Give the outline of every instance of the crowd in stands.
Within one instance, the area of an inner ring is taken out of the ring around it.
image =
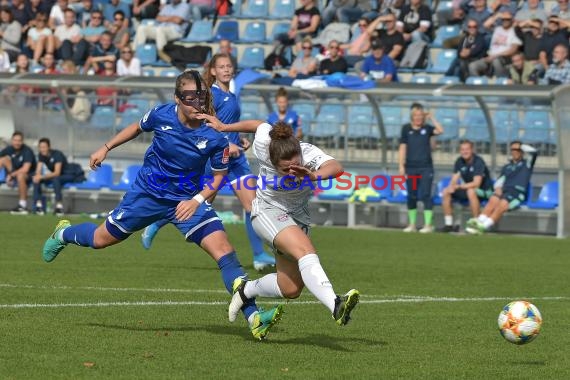
[[[442,71],[432,71],[466,81],[468,77],[481,76],[509,78],[508,83],[533,84],[553,84],[570,83],[570,64],[568,57],[570,14],[567,0],[558,0],[555,4],[538,0],[459,0],[445,1],[415,0],[296,0],[297,9],[292,13],[288,30],[274,35],[271,46],[271,63],[264,65],[267,71],[280,70],[279,75],[294,79],[334,73],[351,73],[378,83],[398,81],[398,72],[430,71],[432,64],[429,49],[453,50],[453,58]],[[62,73],[62,62],[73,62],[79,73],[95,75],[142,75],[142,63],[135,55],[137,49],[150,42],[156,46],[158,58],[166,65],[172,62],[172,56],[166,48],[168,44],[181,42],[187,46],[201,44],[182,42],[194,25],[205,20],[225,20],[235,18],[254,0],[229,1],[211,0],[5,0],[0,2],[0,71],[24,72],[28,70],[50,74]],[[281,1],[256,0],[255,3],[267,3],[267,8],[276,7]],[[237,41],[222,40],[219,48],[230,44]]]

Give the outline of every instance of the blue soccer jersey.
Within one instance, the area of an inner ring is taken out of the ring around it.
[[[213,99],[213,103],[217,118],[224,123],[229,124],[239,122],[241,114],[239,102],[237,98],[233,93],[224,91],[218,86],[215,83],[211,88]],[[241,146],[240,135],[238,132],[231,132],[226,134],[230,143]]]
[[[156,198],[181,201],[189,199],[202,190],[204,169],[209,159],[212,171],[224,171],[228,169],[229,157],[229,146],[227,137],[204,124],[194,129],[187,127],[180,122],[177,115],[177,106],[172,103],[156,106],[144,115],[139,124],[140,128],[146,132],[154,132],[154,137],[152,143],[145,154],[143,166],[139,172],[134,185],[135,191],[140,189]]]
[[[297,130],[300,126],[300,122],[298,114],[290,108],[286,110],[286,113],[283,119],[280,119],[278,113],[274,112],[269,115],[267,119],[267,123],[274,125],[277,121],[281,120],[292,127],[293,131],[293,135],[296,135]]]

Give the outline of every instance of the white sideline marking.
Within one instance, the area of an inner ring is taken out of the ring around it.
[[[30,285],[23,284],[23,285],[16,284],[0,283],[0,288],[12,288],[35,289],[62,290],[89,290],[104,291],[127,292],[145,292],[168,293],[212,293],[227,294],[228,291],[216,289],[187,289],[165,288],[130,288],[108,287],[101,287],[85,286],[81,287],[59,286],[52,286]]]
[[[227,305],[228,301],[120,301],[116,302],[71,303],[42,304],[32,303],[8,304],[0,304],[0,309],[48,308],[68,308],[72,307],[83,308],[95,307],[150,306],[212,306]],[[570,299],[570,297],[555,296],[553,297],[484,297],[478,298],[432,297],[405,298],[361,300],[360,304],[404,303],[439,302],[481,302],[518,299],[547,300],[565,300]],[[288,304],[319,304],[319,301],[292,301]],[[259,304],[273,304],[276,302],[263,302],[256,302]]]

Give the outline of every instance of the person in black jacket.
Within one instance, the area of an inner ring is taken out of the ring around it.
[[[470,19],[466,24],[467,32],[460,42],[457,51],[457,58],[451,63],[446,75],[449,76],[458,76],[463,83],[469,74],[469,70],[468,67],[470,63],[479,59],[485,56],[486,48],[485,36],[478,32],[479,26],[476,20]]]

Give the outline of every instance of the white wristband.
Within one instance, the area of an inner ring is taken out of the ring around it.
[[[200,204],[202,204],[205,200],[204,196],[200,194],[196,194],[198,195],[195,195],[192,199],[196,201]]]

